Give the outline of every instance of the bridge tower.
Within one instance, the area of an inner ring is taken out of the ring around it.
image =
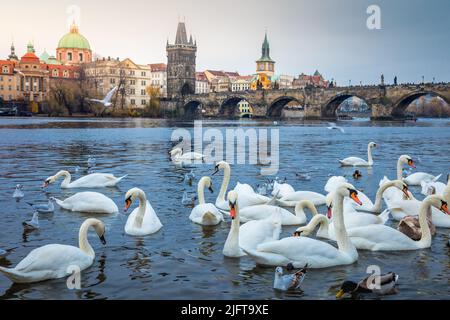
[[[167,42],[167,48],[166,46],[168,60],[167,67],[167,95],[169,99],[176,99],[182,96],[195,93],[195,83],[196,61],[197,43],[193,41],[192,34],[188,40],[185,23],[180,21],[178,25],[176,37],[174,45]]]

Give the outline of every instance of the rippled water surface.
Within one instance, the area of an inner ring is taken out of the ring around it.
[[[0,248],[10,250],[9,256],[0,260],[0,266],[14,266],[33,249],[46,244],[55,243],[77,245],[79,225],[90,215],[69,212],[57,209],[54,214],[40,217],[41,230],[25,234],[21,222],[31,219],[32,211],[27,202],[45,202],[48,197],[65,198],[81,190],[61,190],[58,184],[52,185],[45,193],[40,187],[44,179],[62,169],[67,169],[77,178],[87,173],[86,165],[89,154],[98,160],[94,171],[113,173],[117,176],[130,175],[118,187],[100,190],[123,208],[124,193],[133,186],[145,190],[164,227],[159,233],[143,238],[135,238],[123,234],[127,215],[121,214],[101,216],[107,227],[107,246],[102,246],[97,237],[91,234],[89,238],[96,252],[94,265],[82,274],[82,290],[67,290],[65,279],[27,285],[14,285],[4,276],[0,274],[0,299],[292,299],[333,299],[337,289],[344,279],[361,280],[368,265],[380,265],[383,272],[394,271],[400,275],[399,294],[382,299],[448,299],[450,273],[448,239],[449,229],[439,229],[431,249],[398,253],[377,253],[361,251],[358,262],[349,266],[310,271],[303,285],[303,292],[284,294],[275,292],[272,288],[274,269],[258,267],[249,258],[233,259],[224,258],[222,250],[230,225],[229,217],[219,226],[206,228],[193,224],[188,218],[191,209],[181,205],[183,192],[195,193],[197,180],[202,176],[212,174],[214,165],[200,165],[193,167],[196,178],[192,187],[183,183],[183,177],[191,168],[177,168],[167,160],[173,128],[183,127],[192,131],[192,124],[153,120],[29,119],[0,119]],[[321,192],[329,175],[347,175],[352,183],[374,199],[379,180],[384,176],[395,177],[396,160],[400,154],[409,154],[416,159],[418,170],[436,174],[449,172],[450,122],[446,120],[423,120],[415,124],[374,124],[364,121],[343,122],[346,134],[327,130],[327,123],[279,123],[280,137],[280,168],[278,176],[284,178],[298,190],[309,190]],[[373,169],[362,169],[363,178],[355,183],[350,176],[353,170],[340,168],[336,159],[354,155],[365,157],[368,141],[378,142],[382,146],[374,151],[375,165]],[[238,180],[255,186],[265,181],[258,165],[232,165],[231,186]],[[206,121],[202,126],[220,129],[242,127],[274,128],[273,122]],[[25,199],[17,204],[12,198],[14,186],[19,183],[24,185]],[[207,200],[213,203],[223,177],[218,175],[214,177],[215,195],[207,194]],[[282,237],[290,235],[296,227],[283,227]],[[303,180],[295,173],[309,173],[311,180]],[[419,197],[419,188],[412,188],[413,192]],[[81,168],[78,173],[73,173],[77,165]]]

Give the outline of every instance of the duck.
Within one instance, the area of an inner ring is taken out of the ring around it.
[[[296,290],[300,289],[301,285],[305,278],[307,271],[307,264],[304,267],[292,274],[283,275],[283,267],[276,267],[273,287],[275,290],[284,291]],[[286,268],[289,272],[295,269],[291,263],[286,266]]]
[[[128,218],[124,229],[126,234],[139,237],[150,235],[155,233],[159,231],[163,226],[158,217],[156,213],[148,200],[144,191],[138,188],[132,188],[126,193],[125,198],[125,206],[124,211],[127,212],[131,205],[134,200],[138,199],[140,205],[132,211]]]
[[[259,244],[256,249],[252,249],[248,250],[244,248],[244,252],[258,264],[266,266],[273,266],[286,265],[290,262],[296,268],[300,268],[307,264],[309,268],[325,268],[335,266],[352,264],[358,260],[358,252],[348,237],[344,222],[343,205],[344,197],[350,197],[355,201],[360,203],[357,191],[352,184],[343,183],[336,189],[334,194],[336,234],[338,248],[319,240],[303,237],[297,237],[291,236],[280,240],[267,242]]]
[[[264,204],[270,204],[271,200],[270,198],[257,194],[251,186],[247,184],[242,184],[238,182],[234,190],[235,192],[239,193],[240,197],[240,209],[244,208],[248,206]],[[229,207],[228,203],[225,197],[228,187],[230,181],[231,173],[231,168],[229,164],[225,161],[221,161],[216,164],[214,173],[212,174],[213,176],[222,170],[224,171],[223,181],[217,198],[215,202],[215,206],[221,210],[228,211]]]
[[[55,198],[55,202],[63,209],[75,212],[93,213],[100,214],[110,214],[119,212],[117,205],[111,199],[100,193],[94,192],[80,192],[64,200],[60,200]]]
[[[113,187],[117,185],[120,181],[127,177],[127,175],[122,177],[118,178],[111,174],[99,173],[93,173],[85,176],[71,183],[71,176],[69,172],[64,170],[60,170],[57,174],[46,179],[43,185],[43,188],[47,188],[51,184],[56,182],[59,178],[64,177],[64,179],[61,184],[61,189],[80,188],[92,188]]]
[[[254,220],[262,220],[266,219],[280,211],[281,214],[281,222],[283,226],[288,226],[301,225],[306,223],[307,221],[306,215],[304,211],[305,208],[308,208],[312,213],[314,215],[318,214],[317,210],[313,202],[307,200],[303,200],[298,202],[295,208],[295,215],[289,211],[283,208],[278,207],[273,205],[258,205],[247,207],[240,210],[240,222],[245,223]]]
[[[359,180],[362,176],[361,172],[359,170],[355,170],[355,171],[352,176],[354,176],[352,177],[356,180]]]
[[[54,197],[50,197],[47,204],[35,204],[27,202],[27,204],[31,206],[34,210],[35,211],[42,214],[50,213],[54,212],[55,206],[54,208],[54,203],[56,199]]]
[[[398,275],[390,271],[389,273],[379,276],[379,285],[378,287],[372,282],[373,276],[370,276],[364,279],[357,283],[350,281],[346,281],[341,285],[341,289],[339,291],[336,295],[337,299],[349,298],[353,298],[357,295],[362,294],[373,293],[379,295],[388,295],[397,293],[396,287],[399,277]]]
[[[204,188],[207,186],[211,193],[213,193],[211,177],[202,177],[198,184],[198,193],[199,204],[192,209],[189,219],[195,223],[200,225],[211,226],[220,224],[224,220],[223,215],[212,203],[205,203]]]
[[[15,189],[14,194],[13,192],[13,197],[18,203],[23,197],[24,199],[24,192],[22,191],[23,187],[22,185],[18,184]]]
[[[105,234],[105,226],[101,220],[91,218],[84,221],[79,230],[79,247],[57,244],[51,244],[32,250],[15,268],[10,268],[0,267],[0,272],[10,279],[13,283],[33,283],[53,279],[60,279],[72,275],[69,271],[71,266],[77,266],[80,272],[88,268],[93,264],[95,257],[95,253],[88,241],[87,233],[90,228],[93,228],[103,245],[106,245]]]
[[[375,142],[370,142],[367,149],[368,155],[368,159],[367,161],[363,159],[356,157],[350,157],[343,160],[339,160],[341,166],[345,166],[364,167],[372,167],[374,163],[372,156],[372,149],[378,146]]]
[[[232,190],[227,194],[229,205],[229,213],[232,221],[230,230],[223,248],[223,255],[230,258],[239,258],[246,255],[245,250],[249,250],[256,249],[257,245],[270,241],[278,240],[281,232],[281,213],[279,212],[268,218],[263,220],[253,220],[240,226],[240,217],[239,196],[237,192]]]
[[[182,148],[176,147],[178,148],[175,148],[169,152],[171,157],[172,161],[176,162],[180,162],[196,160],[203,160],[205,156],[202,154],[194,152],[192,152],[182,153],[184,152]]]

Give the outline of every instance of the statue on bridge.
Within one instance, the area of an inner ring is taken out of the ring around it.
[[[394,86],[397,86],[398,85],[397,80],[397,76],[395,76],[394,79]]]
[[[385,83],[384,82],[384,74],[381,74],[381,84],[383,87]]]

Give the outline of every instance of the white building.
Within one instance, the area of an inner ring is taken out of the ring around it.
[[[210,92],[210,85],[208,79],[204,73],[205,72],[196,72],[196,84],[195,93],[198,94],[205,94]]]
[[[273,81],[276,82],[278,84],[278,88],[281,89],[293,89],[293,83],[295,78],[294,76],[286,75],[279,75],[274,77],[277,78]]]
[[[156,64],[151,64],[149,65],[151,69],[151,84],[153,87],[157,87],[160,89],[160,93],[161,97],[166,97],[167,95],[167,65],[163,63],[160,63]]]
[[[231,83],[231,91],[235,92],[244,91],[250,90],[253,77],[254,76],[240,76],[233,79],[233,81]]]

